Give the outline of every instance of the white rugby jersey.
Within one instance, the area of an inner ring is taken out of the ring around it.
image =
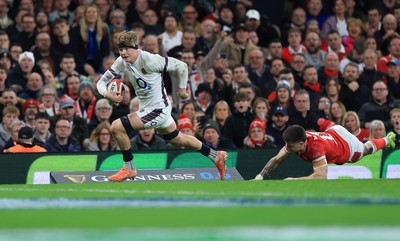
[[[168,106],[169,100],[163,82],[162,75],[166,62],[166,58],[156,54],[152,54],[143,50],[139,50],[140,52],[137,59],[133,64],[127,63],[119,56],[109,70],[105,72],[98,82],[97,87],[100,94],[103,95],[106,90],[106,86],[110,81],[118,76],[122,72],[128,78],[134,89],[140,101],[140,107],[143,108],[153,107],[157,106],[159,108]],[[186,88],[188,76],[188,69],[187,64],[174,58],[167,57],[168,61],[166,71],[177,71],[177,75],[179,80],[179,88]]]

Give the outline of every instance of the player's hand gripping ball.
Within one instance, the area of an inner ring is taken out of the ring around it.
[[[123,80],[118,79],[114,79],[108,83],[107,87],[107,91],[113,92],[117,92],[120,95],[122,95],[122,92],[125,91],[125,86],[122,81]]]
[[[107,87],[107,91],[113,93],[110,95],[112,96],[108,98],[112,101],[110,101],[110,104],[114,106],[118,106],[121,103],[122,99],[120,96],[122,96],[124,91],[125,91],[125,86],[121,79],[114,79],[108,83]]]

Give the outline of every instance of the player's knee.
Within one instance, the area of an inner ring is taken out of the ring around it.
[[[122,125],[121,124],[120,120],[119,119],[114,121],[113,121],[111,125],[111,131],[114,135],[115,134],[120,131]]]
[[[120,118],[119,121],[114,121],[113,124],[116,123],[116,131],[123,131],[123,130],[129,135],[134,129],[131,124],[129,120],[128,116],[124,116]]]

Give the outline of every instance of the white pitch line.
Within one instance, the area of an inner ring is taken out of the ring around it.
[[[250,240],[255,241],[333,241],[341,240],[362,241],[398,241],[400,236],[400,227],[385,227],[381,226],[375,227],[368,226],[350,227],[339,226],[329,227],[315,227],[293,226],[281,227],[259,226],[245,227],[239,226],[237,227],[211,228],[204,227],[192,228],[160,228],[152,227],[148,228],[110,229],[24,229],[0,230],[0,241],[12,240],[15,241],[51,241],[55,240],[60,241],[68,241],[72,240],[77,241],[83,240],[88,241],[94,240],[98,241],[119,240],[132,240],[133,236],[135,240],[150,241],[156,240],[161,241],[175,241],[192,240],[201,241],[210,240],[223,241],[227,240],[244,241]]]
[[[145,190],[131,190],[127,189],[123,190],[109,189],[86,189],[64,188],[58,188],[56,189],[47,189],[46,192],[59,192],[82,193],[114,193],[137,194],[148,194],[163,195],[167,194],[172,195],[191,196],[196,195],[207,196],[219,196],[224,197],[227,195],[234,194],[238,196],[263,197],[273,197],[298,198],[298,193],[268,192],[239,192],[235,193],[217,192],[194,191],[180,190],[174,191],[152,190],[149,189]],[[0,188],[0,192],[4,192],[8,191],[13,192],[17,191],[20,192],[38,192],[43,191],[46,189],[32,188]],[[399,199],[391,196],[384,196],[380,194],[373,195],[366,193],[361,193],[363,194],[358,194],[358,198],[364,198],[369,199],[373,198],[382,199]],[[330,193],[323,198],[354,198],[354,196],[347,193]],[[314,193],[301,193],[302,198],[307,198],[320,197]],[[0,193],[0,197],[2,196]]]

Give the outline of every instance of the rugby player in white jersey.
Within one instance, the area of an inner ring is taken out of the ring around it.
[[[114,103],[119,105],[124,97],[116,92],[107,91],[107,84],[121,73],[128,78],[134,89],[140,101],[139,110],[113,121],[111,128],[113,136],[115,137],[123,155],[124,165],[117,173],[108,177],[108,180],[118,182],[128,179],[134,179],[137,175],[137,171],[133,164],[133,157],[129,135],[132,130],[138,130],[151,128],[155,128],[162,136],[165,140],[174,145],[193,149],[208,157],[213,161],[219,172],[221,181],[225,178],[226,167],[225,163],[228,157],[226,151],[218,151],[214,150],[194,137],[180,133],[177,129],[176,124],[171,116],[171,104],[164,87],[163,74],[171,71],[177,73],[179,81],[179,87],[178,96],[185,100],[190,94],[186,87],[188,75],[188,67],[185,63],[174,58],[151,54],[138,48],[138,35],[132,31],[127,32],[123,31],[118,38],[119,56],[109,70],[105,72],[98,82],[97,87],[100,94]]]

